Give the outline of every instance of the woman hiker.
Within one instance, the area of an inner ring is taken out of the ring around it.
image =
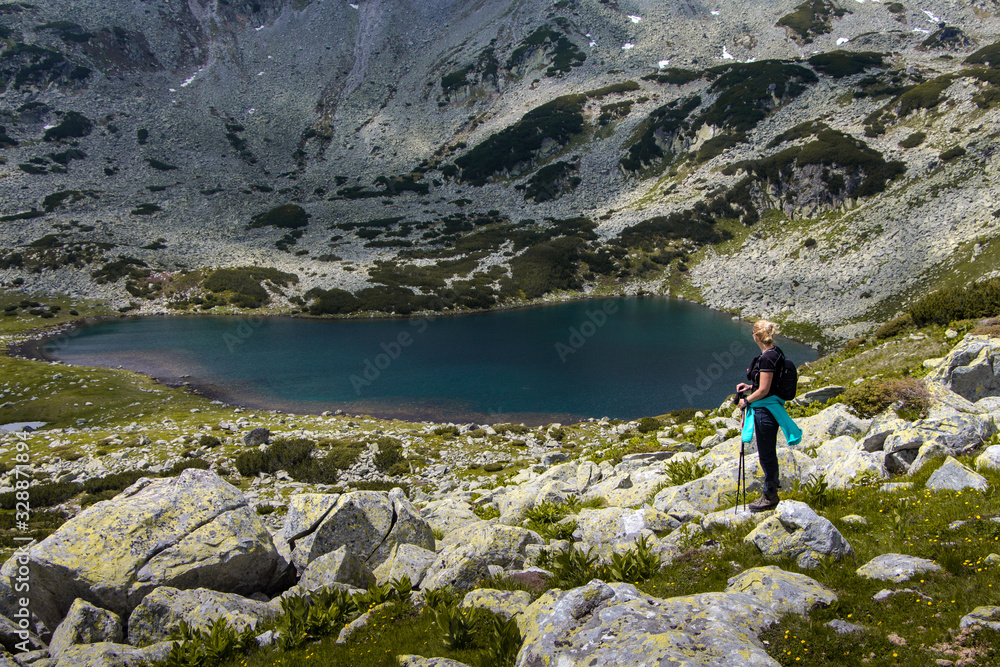
[[[740,383],[737,387],[737,393],[752,391],[749,395],[741,399],[739,404],[745,411],[742,441],[748,443],[756,436],[759,461],[764,474],[763,496],[749,505],[750,512],[760,512],[773,509],[778,506],[779,470],[776,450],[777,432],[780,424],[789,445],[794,445],[801,441],[802,433],[784,409],[784,401],[774,393],[776,373],[782,370],[778,363],[784,361],[782,353],[774,345],[774,336],[777,332],[777,325],[765,320],[757,320],[753,326],[753,338],[762,353],[753,359],[747,373],[747,383]]]

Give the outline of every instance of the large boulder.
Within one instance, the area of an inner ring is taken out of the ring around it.
[[[423,519],[428,522],[433,531],[439,531],[444,534],[447,541],[447,535],[457,529],[479,521],[479,517],[475,514],[470,504],[452,498],[430,501],[421,509],[420,514]]]
[[[145,667],[149,664],[148,655],[143,651],[132,646],[108,642],[68,646],[59,656],[54,667]]]
[[[824,387],[808,391],[796,397],[793,401],[794,405],[805,406],[815,402],[825,402],[840,395],[845,392],[845,387],[838,385],[829,385]]]
[[[276,606],[232,594],[216,592],[204,589],[180,590],[169,587],[161,587],[146,596],[128,619],[128,639],[133,645],[144,646],[163,641],[179,628],[182,621],[195,628],[205,628],[217,619],[225,619],[231,627],[240,631],[271,619],[280,612]]]
[[[449,585],[459,588],[469,588],[489,575],[489,566],[494,565],[509,569],[522,567],[525,561],[528,545],[545,543],[538,534],[523,528],[509,526],[492,521],[473,524],[459,531],[461,535],[459,540],[445,547],[437,556],[426,573],[421,586],[424,589],[434,589]]]
[[[49,647],[50,654],[56,658],[71,645],[101,643],[99,642],[122,643],[124,636],[122,620],[117,614],[97,607],[81,599],[76,599],[70,608],[65,618],[53,634]]]
[[[347,549],[346,545],[342,545],[339,549],[323,555],[309,563],[306,567],[298,583],[301,588],[311,591],[319,590],[336,583],[345,584],[355,588],[368,589],[375,581],[375,577],[367,565]]]
[[[647,505],[635,510],[616,507],[581,510],[577,516],[577,529],[574,535],[583,550],[593,547],[596,554],[607,559],[618,545],[630,546],[641,536],[654,536],[661,537],[679,527],[681,523],[669,515],[652,508]]]
[[[960,628],[966,628],[978,626],[996,631],[1000,631],[1000,606],[978,606],[973,611],[962,618],[960,624]]]
[[[935,366],[927,376],[928,380],[939,384],[951,390],[970,401],[975,402],[986,396],[1000,396],[1000,339],[987,336],[967,335],[952,351]]]
[[[995,470],[1000,469],[1000,445],[992,445],[984,450],[974,461],[976,469],[981,470],[985,469],[990,470]]]
[[[759,601],[780,617],[788,612],[803,615],[817,608],[830,606],[838,600],[837,595],[831,590],[814,580],[802,574],[787,572],[775,566],[764,566],[750,569],[728,580],[726,593],[743,593]]]
[[[413,544],[432,551],[436,543],[431,528],[407,499],[401,489],[395,488],[387,494],[373,491],[358,491],[341,495],[312,531],[296,539],[292,555],[295,566],[301,572],[314,560],[343,546],[373,570],[387,559],[396,544]]]
[[[806,449],[819,445],[828,440],[841,436],[860,437],[869,427],[870,421],[861,419],[854,415],[847,406],[841,403],[837,403],[812,416],[800,419],[795,422],[802,429],[803,435],[798,447]],[[783,434],[779,433],[779,442],[783,440]]]
[[[63,525],[55,533],[29,549],[28,565],[32,582],[31,609],[48,627],[56,627],[78,597],[124,617],[130,613],[148,592],[159,586],[202,587],[245,594],[257,592],[270,581],[279,557],[267,529],[239,490],[208,470],[187,469],[174,479],[141,479],[113,499],[94,504]],[[7,565],[2,574],[10,576]]]
[[[856,572],[861,577],[899,583],[906,581],[918,574],[935,571],[940,571],[941,567],[931,560],[900,554],[890,553],[877,556],[864,565],[858,568]]]
[[[941,445],[950,454],[955,455],[967,453],[978,448],[996,432],[996,427],[992,420],[971,414],[956,414],[951,416],[935,419],[923,419],[896,430],[886,437],[883,444],[883,450],[889,454],[907,450],[917,450],[925,444],[934,443]]]
[[[667,599],[650,598],[628,583],[609,584],[595,579],[585,586],[569,590],[551,589],[529,606],[517,619],[524,640],[516,666],[554,665],[573,667],[588,665],[628,665],[632,667],[659,667],[663,665],[711,665],[719,667],[771,667],[780,664],[771,658],[755,638],[762,630],[777,622],[779,616],[751,596],[738,593],[710,593]]]
[[[764,520],[749,534],[745,537],[744,541],[755,544],[765,556],[795,558],[799,567],[810,568],[818,566],[821,558],[829,557],[838,560],[843,556],[853,554],[853,548],[829,520],[816,514],[807,504],[797,501],[782,501],[773,515]]]
[[[949,456],[941,466],[932,474],[926,483],[926,488],[934,490],[950,490],[959,491],[967,489],[972,489],[978,491],[985,491],[990,487],[987,479],[972,470],[955,459]]]
[[[531,602],[532,595],[526,591],[504,591],[492,589],[476,589],[464,595],[460,608],[477,609],[483,609],[499,615],[506,619],[510,619],[523,612]]]

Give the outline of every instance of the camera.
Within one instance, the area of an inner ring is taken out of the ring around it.
[[[747,394],[746,390],[745,391],[737,392],[732,401],[734,405],[738,405],[741,399],[745,398]]]

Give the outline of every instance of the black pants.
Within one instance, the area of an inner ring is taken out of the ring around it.
[[[776,451],[777,432],[779,427],[777,422],[767,408],[754,408],[755,432],[759,461],[764,474],[764,494],[769,496],[777,493],[779,485],[779,469]]]

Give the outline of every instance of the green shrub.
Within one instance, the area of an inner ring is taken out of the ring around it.
[[[46,130],[43,136],[43,141],[57,141],[65,139],[81,138],[90,134],[93,128],[93,123],[83,115],[74,111],[70,111],[65,114],[60,123],[56,126]]]
[[[942,289],[922,298],[910,308],[909,313],[915,326],[923,326],[929,324],[945,325],[958,320],[1000,316],[1000,279],[992,279],[987,281],[968,285]]]
[[[279,229],[293,229],[307,227],[310,216],[302,207],[294,204],[286,204],[269,210],[253,217],[247,229],[269,226]]]
[[[199,458],[193,458],[189,459],[183,459],[174,463],[164,474],[164,476],[175,476],[188,469],[197,469],[206,470],[210,468],[209,462]]]
[[[217,269],[208,275],[202,286],[210,292],[223,295],[229,303],[241,308],[257,308],[269,302],[270,298],[261,282],[265,280],[280,286],[286,286],[290,283],[294,284],[299,281],[296,274],[282,272],[271,267],[238,267]]]
[[[992,67],[996,67],[1000,66],[1000,42],[996,42],[978,50],[966,58],[964,62],[967,64],[987,64]]]
[[[882,325],[875,331],[874,336],[876,340],[880,340],[896,336],[903,331],[914,326],[913,316],[907,312]]]
[[[82,489],[82,485],[71,482],[55,482],[43,484],[33,483],[29,489],[29,495],[31,507],[50,507],[62,503],[79,494]],[[0,494],[0,509],[10,510],[15,508],[17,501],[17,490]]]
[[[678,486],[703,477],[709,473],[711,469],[698,463],[697,459],[691,458],[683,458],[685,459],[672,460],[668,461],[665,467],[665,472],[668,486]]]
[[[801,43],[811,43],[816,36],[828,33],[832,30],[832,19],[841,17],[848,12],[830,0],[807,0],[795,8],[795,11],[782,17],[777,23],[778,26],[787,28],[796,36]]]
[[[848,388],[841,396],[842,402],[855,409],[862,418],[870,418],[882,412],[894,404],[899,403],[897,413],[913,416],[925,415],[930,405],[930,396],[925,386],[916,378],[876,378]]]
[[[967,153],[966,149],[960,146],[956,145],[940,154],[940,159],[946,162],[965,155]]]
[[[899,142],[900,147],[907,149],[914,148],[920,145],[926,139],[926,133],[918,131],[911,134],[907,137]]]
[[[637,429],[640,433],[651,433],[659,431],[662,427],[662,422],[656,418],[648,417],[644,417],[639,420],[639,423]]]
[[[381,472],[386,473],[395,465],[404,461],[402,444],[399,440],[386,436],[378,439],[376,443],[377,451],[374,456],[374,462],[377,469]]]
[[[884,54],[873,52],[849,52],[840,50],[829,52],[812,55],[808,61],[816,70],[835,79],[839,79],[844,77],[861,73],[870,68],[884,66]]]

